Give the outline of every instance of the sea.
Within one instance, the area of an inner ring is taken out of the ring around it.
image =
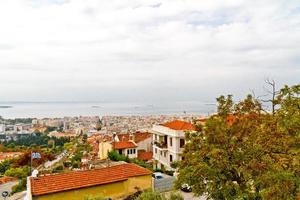
[[[51,118],[83,116],[109,116],[113,115],[118,116],[141,115],[154,115],[191,114],[203,115],[205,116],[214,113],[216,109],[215,103],[199,102],[195,101],[173,102],[152,104],[136,103],[127,103],[95,102],[0,102],[0,116],[7,119],[22,118]]]

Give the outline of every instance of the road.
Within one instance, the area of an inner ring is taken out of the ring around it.
[[[4,198],[2,196],[2,192],[7,191],[10,193],[11,192],[11,188],[15,185],[18,184],[18,181],[13,181],[3,184],[0,185],[0,200],[4,200]]]

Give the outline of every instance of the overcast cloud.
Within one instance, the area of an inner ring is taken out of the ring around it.
[[[19,100],[50,101],[58,100],[63,101],[137,101],[141,102],[178,101],[214,101],[215,97],[221,94],[233,93],[238,99],[253,89],[260,93],[265,77],[274,78],[280,84],[298,84],[300,79],[300,4],[299,0],[179,0],[51,0],[0,0],[0,101]]]

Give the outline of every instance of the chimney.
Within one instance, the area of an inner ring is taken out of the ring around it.
[[[133,133],[130,133],[129,136],[129,141],[135,142],[135,138]]]

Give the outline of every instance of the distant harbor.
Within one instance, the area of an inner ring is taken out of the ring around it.
[[[206,115],[211,114],[215,112],[215,104],[207,104],[207,102],[199,102],[196,101],[192,102],[173,102],[152,104],[134,103],[116,103],[94,102],[0,102],[0,116],[7,118],[42,118],[63,117],[86,116],[104,116],[113,115],[117,116],[140,115],[155,115],[178,114],[197,114]]]

